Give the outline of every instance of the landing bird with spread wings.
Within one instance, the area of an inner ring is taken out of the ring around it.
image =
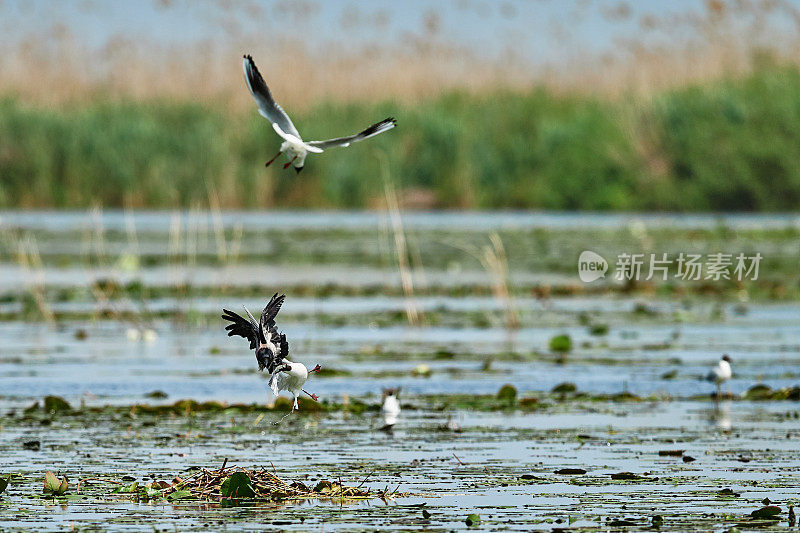
[[[279,333],[275,323],[275,319],[285,299],[285,295],[279,295],[275,293],[262,312],[259,323],[245,307],[248,318],[243,317],[224,308],[222,318],[230,322],[225,328],[228,332],[228,336],[237,335],[250,340],[250,349],[255,350],[256,358],[260,371],[266,370],[271,374],[268,384],[273,393],[277,396],[280,391],[288,390],[294,397],[293,410],[299,409],[297,399],[301,392],[307,394],[316,402],[319,398],[314,394],[309,393],[302,388],[310,373],[320,370],[319,364],[309,372],[302,363],[292,362],[288,359],[289,346],[284,333]]]
[[[258,106],[258,112],[272,123],[273,130],[285,141],[281,144],[280,150],[265,166],[269,166],[281,153],[285,153],[288,161],[284,166],[284,170],[291,165],[298,174],[304,167],[306,158],[309,152],[314,153],[321,153],[326,149],[339,146],[346,147],[353,143],[369,138],[394,128],[397,121],[391,117],[370,126],[364,130],[354,135],[319,141],[304,142],[288,115],[275,100],[250,55],[245,55],[243,61],[244,73],[247,86]]]

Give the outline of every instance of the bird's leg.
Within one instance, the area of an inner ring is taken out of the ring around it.
[[[286,169],[288,168],[297,157],[297,155],[295,155],[290,161],[285,164],[284,164],[283,168]]]
[[[293,412],[299,410],[298,401],[298,400],[297,396],[294,396]]]
[[[306,391],[303,389],[301,389],[303,393],[307,394],[313,400],[316,402],[320,401],[319,400],[319,397],[315,394],[310,393]]]
[[[265,167],[269,167],[282,152],[280,150],[276,155],[265,164]]]
[[[308,371],[309,375],[311,373],[318,372],[321,370],[321,366],[319,364],[315,364],[317,365],[312,369]]]

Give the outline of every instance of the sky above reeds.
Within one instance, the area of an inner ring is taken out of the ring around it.
[[[266,44],[277,38],[301,40],[312,53],[324,55],[329,46],[362,48],[376,45],[400,45],[416,36],[427,35],[482,57],[512,54],[530,64],[538,65],[565,60],[576,54],[598,54],[615,50],[620,41],[660,37],[646,31],[654,22],[701,14],[717,6],[727,6],[723,0],[491,0],[448,0],[437,2],[422,0],[387,1],[321,0],[276,0],[218,1],[144,0],[125,2],[107,2],[96,0],[0,0],[1,41],[5,46],[22,42],[34,35],[46,38],[54,32],[66,33],[92,49],[113,46],[114,40],[130,38],[168,46],[223,41],[234,43],[239,39],[258,37]],[[752,5],[784,4],[799,7],[800,0],[756,0]],[[786,16],[775,15],[769,23],[788,30],[790,22]]]
[[[630,91],[649,93],[668,87],[750,70],[755,51],[767,50],[784,60],[800,63],[800,0],[442,0],[366,1],[344,0],[150,0],[110,2],[97,0],[0,0],[0,93],[13,93],[27,100],[49,103],[93,98],[99,93],[125,98],[188,98],[223,101],[242,108],[252,103],[241,89],[240,55],[251,52],[282,102],[298,107],[322,99],[349,101],[394,99],[414,100],[450,90],[527,89],[534,85],[617,95]]]

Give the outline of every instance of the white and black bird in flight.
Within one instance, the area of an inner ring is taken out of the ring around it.
[[[250,349],[255,350],[256,358],[260,371],[266,370],[271,374],[268,384],[273,393],[277,396],[280,391],[288,390],[294,397],[293,410],[299,409],[297,399],[301,392],[311,397],[315,401],[319,400],[316,395],[303,390],[303,386],[309,374],[321,370],[318,364],[310,372],[302,363],[292,362],[288,359],[289,346],[284,333],[279,333],[275,323],[275,319],[285,299],[285,295],[279,295],[275,293],[262,312],[259,323],[245,307],[248,319],[223,308],[222,319],[232,322],[225,327],[229,336],[237,335],[250,340]]]
[[[706,377],[706,380],[714,383],[717,387],[717,391],[716,393],[718,399],[721,394],[721,387],[723,383],[732,378],[731,358],[726,354],[721,357],[721,358],[717,365],[712,369]]]
[[[246,83],[249,90],[258,105],[258,112],[272,123],[273,130],[285,141],[281,144],[280,150],[265,166],[269,166],[281,153],[285,153],[289,161],[284,165],[284,169],[291,165],[298,174],[304,167],[306,158],[309,152],[314,153],[321,153],[326,149],[339,146],[346,147],[353,143],[369,138],[394,128],[396,124],[396,119],[390,117],[370,126],[357,134],[320,141],[303,141],[298,131],[287,114],[274,99],[269,89],[250,55],[244,55],[243,64]]]

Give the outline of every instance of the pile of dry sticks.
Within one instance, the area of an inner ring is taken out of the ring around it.
[[[387,487],[381,491],[371,491],[361,486],[368,480],[368,475],[358,486],[344,486],[342,482],[320,481],[310,487],[299,481],[287,482],[278,477],[276,473],[263,468],[259,470],[251,470],[234,466],[226,467],[227,459],[219,470],[201,469],[185,479],[176,478],[175,482],[167,488],[164,492],[189,491],[194,497],[206,500],[220,500],[226,498],[266,499],[275,500],[324,498],[329,499],[367,499],[378,498],[386,500],[398,495],[397,490],[392,491]]]

